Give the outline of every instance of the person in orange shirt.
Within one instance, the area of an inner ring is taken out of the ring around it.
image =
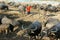
[[[31,6],[26,5],[28,6],[26,8],[27,14],[30,14]]]

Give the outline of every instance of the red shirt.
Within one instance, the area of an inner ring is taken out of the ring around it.
[[[27,12],[30,12],[31,6],[27,6],[26,8]]]

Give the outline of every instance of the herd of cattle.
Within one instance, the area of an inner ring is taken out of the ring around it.
[[[46,21],[48,22],[45,23],[45,25],[46,29],[45,27],[42,31],[43,26],[42,28],[42,23],[37,20],[31,23],[28,27],[27,29],[26,27],[27,34],[31,37],[37,38],[36,37],[37,35],[38,37],[40,33],[41,40],[43,40],[41,39],[45,36],[48,37],[52,36],[50,37],[55,37],[56,40],[58,40],[60,37],[60,22],[56,19],[50,19]],[[5,16],[2,18],[0,18],[0,25],[6,25],[4,24],[9,25],[6,29],[7,29],[7,33],[8,35],[9,31],[13,32],[15,30],[13,30],[15,26],[18,26],[23,30],[25,29],[23,24],[21,25],[20,24],[22,23],[20,23],[18,19],[18,21],[12,20],[8,18]],[[53,20],[56,24],[52,26],[51,28],[47,27],[46,27],[47,24],[49,23],[53,23]],[[3,31],[5,30],[1,30],[1,29],[4,29],[0,27],[1,28],[0,30],[2,31]],[[7,22],[8,21],[10,22]],[[57,22],[58,23],[56,23],[56,22]],[[22,25],[23,25],[23,26],[22,27]],[[52,35],[52,33],[53,33],[53,34]],[[20,26],[19,26],[19,25],[20,25]]]
[[[38,21],[35,21],[31,23],[28,27],[27,29],[26,27],[27,33],[30,37],[35,37],[35,39],[37,35],[38,36],[42,37],[39,39],[43,40],[41,39],[45,36],[48,37],[52,36],[50,37],[55,37],[56,40],[60,39],[60,21],[59,21],[56,19],[48,19],[46,23],[45,24],[45,28],[47,24],[51,22],[52,24],[54,20],[56,22],[57,21],[57,23],[56,23],[50,28],[47,26],[47,28],[42,29],[43,27],[42,28],[42,23]],[[24,25],[22,23],[23,26],[21,26],[21,22],[18,21],[20,20],[15,21],[17,20],[10,19],[7,17],[6,16],[2,17],[0,15],[0,25],[4,25],[2,24],[6,25],[5,24],[9,26],[5,29],[7,29],[7,33],[8,35],[9,31],[13,32],[15,30],[13,30],[15,26],[19,26],[22,30],[24,30]],[[40,9],[43,10],[52,12],[56,12],[60,11],[58,8],[58,5],[57,7],[53,6],[50,4],[44,7],[44,5],[31,5],[34,9],[39,8],[40,11]],[[0,9],[3,10],[9,10],[9,6],[5,4],[6,3],[0,3]],[[10,6],[12,6],[16,4],[11,2],[7,4],[11,5]],[[4,31],[3,28],[2,26],[2,28],[0,27],[1,32],[2,31]],[[14,7],[18,7],[22,4],[20,4]],[[8,21],[9,21],[9,22],[8,23]],[[2,29],[3,30],[1,30],[1,29]],[[39,34],[40,34],[41,35],[39,35]]]
[[[32,37],[36,38],[37,35],[38,37],[40,33],[41,38],[39,39],[42,40],[42,39],[44,36],[47,37],[52,37],[53,39],[53,37],[57,40],[60,38],[60,22],[57,23],[50,28],[49,27],[49,26],[45,28],[42,30],[43,27],[42,26],[41,22],[37,21],[34,21],[31,25],[30,24],[28,29],[27,27],[27,32],[30,37]],[[53,20],[54,20],[53,18],[52,20],[48,20],[45,24],[46,25]],[[55,21],[56,21],[57,20],[55,20]],[[52,21],[52,23],[53,23],[53,22]],[[22,26],[22,28],[23,28],[23,27]]]
[[[49,4],[47,5],[47,4],[28,4],[33,7],[32,8],[37,9],[38,8],[39,10],[41,9],[41,10],[50,11],[50,12],[57,12],[60,11],[60,4],[56,5],[56,6],[53,6],[52,4]],[[9,6],[14,6],[14,7],[17,7],[19,9],[19,6],[25,7],[24,6],[27,6],[27,4],[23,5],[22,4],[18,4],[14,2],[9,2],[9,3],[7,3],[7,5],[3,2],[3,3],[0,3],[0,9],[4,10],[3,9],[5,9],[8,10],[9,9]],[[8,5],[10,5],[8,6]]]

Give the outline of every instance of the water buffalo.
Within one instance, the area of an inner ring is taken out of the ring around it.
[[[9,9],[7,5],[3,3],[0,3],[0,9],[3,10],[8,10]]]
[[[15,3],[16,2],[9,2],[8,5],[13,6]]]
[[[13,32],[14,26],[11,24],[9,24],[8,31],[9,33],[10,31]]]
[[[40,7],[41,10],[44,10],[46,8],[47,4],[41,4]]]
[[[30,37],[35,37],[36,39],[36,35],[37,37],[39,33],[40,33],[42,29],[42,25],[39,21],[35,21],[30,25],[29,26],[27,30],[27,32]]]
[[[49,18],[45,23],[44,27],[45,26],[46,28],[47,24],[51,25],[49,24],[56,24],[60,22],[58,19],[53,18]]]
[[[49,5],[43,10],[53,12],[57,12],[58,11],[56,7],[54,6]]]
[[[8,30],[9,32],[9,29],[12,33],[13,31],[13,29],[14,27],[19,25],[19,22],[16,21],[8,18],[5,16],[4,16],[1,21],[3,25],[4,24],[5,24],[9,25]]]
[[[40,9],[43,10],[45,8],[42,6],[40,6]]]
[[[59,5],[58,3],[57,8],[60,12],[60,4]]]
[[[56,39],[56,40],[60,39],[60,23],[57,24],[53,26],[53,27],[49,29],[50,33],[52,33],[56,34],[54,35]],[[50,34],[52,35],[54,34]]]
[[[60,36],[59,36],[60,34],[59,35],[60,27],[59,26],[60,26],[60,21],[56,19],[51,19],[47,21],[45,25],[47,27],[41,32],[41,38],[43,38],[43,36],[47,36],[47,37],[54,37],[58,39]],[[48,26],[47,25],[48,23],[50,23]],[[50,24],[53,26],[50,26]],[[53,35],[54,33],[55,35]],[[51,23],[52,23],[52,24]],[[53,24],[53,25],[52,25]]]
[[[2,18],[0,14],[0,24],[2,24],[1,20],[2,22]]]
[[[4,24],[8,24],[12,23],[12,20],[8,18],[5,16],[4,16],[1,21],[3,25]]]
[[[4,19],[4,15],[0,14],[0,24],[2,24],[2,19]]]
[[[34,5],[34,9],[38,8],[37,7],[37,5]]]
[[[47,32],[47,30],[54,26],[56,24],[60,22],[58,19],[53,18],[50,18],[45,22],[44,26],[47,27],[41,30],[43,30],[42,35],[46,34]],[[46,35],[46,36],[47,36],[48,35]]]

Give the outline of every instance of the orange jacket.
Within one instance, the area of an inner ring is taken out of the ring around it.
[[[27,12],[30,12],[31,8],[31,6],[27,6],[26,9]]]

